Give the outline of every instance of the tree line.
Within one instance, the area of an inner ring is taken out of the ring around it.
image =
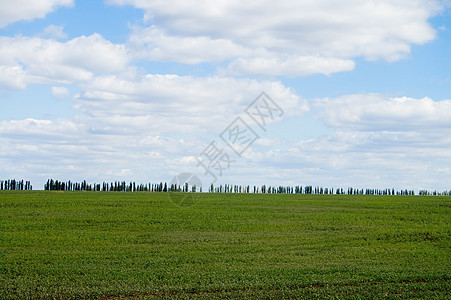
[[[136,182],[130,182],[120,181],[97,183],[90,184],[85,180],[82,182],[73,182],[69,181],[65,182],[57,180],[49,179],[44,186],[44,190],[57,191],[83,191],[122,192],[193,192],[202,192],[202,189],[198,190],[192,188],[190,190],[188,184],[180,186],[173,184],[170,186],[166,183],[161,182],[157,183],[137,184]]]
[[[207,191],[210,193],[233,193],[288,194],[307,194],[330,195],[334,194],[339,195],[400,195],[416,195],[415,191],[406,189],[396,190],[394,188],[378,189],[371,189],[369,188],[361,189],[350,187],[346,189],[340,188],[313,186],[269,186],[265,185],[259,186],[222,184],[216,186],[212,183]],[[90,184],[85,180],[81,182],[73,182],[69,181],[65,182],[57,180],[49,179],[44,186],[44,190],[69,191],[127,192],[203,192],[202,187],[191,186],[186,183],[181,185],[173,184],[169,184],[165,182],[140,184],[133,182],[118,181],[97,183]],[[442,195],[451,196],[451,190],[442,192],[422,190],[417,195]]]
[[[30,181],[19,180],[13,179],[9,179],[5,180],[1,180],[0,183],[0,190],[32,190],[32,186],[30,182]]]
[[[216,188],[212,183],[210,186],[209,192],[216,193],[251,193],[274,194],[319,194],[330,195],[335,194],[358,195],[415,195],[414,190],[400,190],[396,192],[394,188],[378,189],[359,189],[350,187],[346,189],[340,188],[330,188],[308,186],[303,187],[299,185],[297,186],[270,186],[262,185],[262,187],[245,185],[244,186],[238,185],[228,185],[228,184],[216,186]],[[451,191],[447,192],[443,192],[442,194],[451,195]]]
[[[289,194],[309,194],[330,195],[334,194],[353,195],[416,195],[415,191],[406,189],[396,190],[394,188],[378,189],[359,189],[351,187],[346,189],[338,188],[314,186],[269,186],[265,185],[259,186],[223,184],[216,186],[212,183],[207,191],[210,193],[234,193]],[[120,181],[96,183],[90,184],[85,180],[81,182],[64,181],[48,179],[44,186],[44,190],[55,191],[75,191],[118,192],[203,192],[202,187],[190,186],[186,183],[181,185],[173,184],[168,185],[166,182],[139,184],[132,182]],[[33,188],[30,181],[11,179],[0,180],[0,190],[32,190]],[[451,196],[451,191],[436,191],[420,190],[418,195],[433,196],[431,195]]]

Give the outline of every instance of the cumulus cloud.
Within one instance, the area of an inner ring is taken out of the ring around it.
[[[135,28],[129,40],[129,46],[133,48],[137,56],[157,61],[174,61],[189,64],[195,64],[205,62],[216,62],[244,55],[249,55],[252,50],[236,44],[228,39],[215,39],[205,36],[198,36],[194,37],[186,36],[170,36],[160,28],[154,26],[147,28]]]
[[[58,41],[39,38],[21,37],[0,37],[0,66],[5,72],[0,75],[0,86],[12,88],[23,88],[32,83],[69,83],[90,80],[97,74],[114,72],[118,73],[126,69],[129,61],[127,51],[124,46],[110,43],[97,33],[90,36],[82,36],[63,43]]]
[[[396,61],[408,55],[412,44],[423,44],[434,39],[436,33],[427,20],[442,10],[443,3],[431,0],[371,1],[354,0],[338,4],[334,0],[320,1],[294,1],[284,0],[276,2],[267,0],[248,3],[240,1],[170,1],[109,0],[109,3],[119,5],[129,4],[145,10],[145,18],[154,25],[146,29],[135,29],[130,39],[131,43],[143,45],[149,59],[187,63],[193,63],[231,59],[232,62],[228,69],[232,74],[263,74],[296,76],[316,73],[329,74],[335,72],[351,70],[354,66],[350,59],[361,56],[371,60],[379,60]]]
[[[288,112],[297,109],[300,114],[308,108],[306,103],[278,82],[261,83],[250,80],[234,80],[214,77],[206,79],[176,76],[150,75],[135,81],[126,81],[111,77],[105,77],[84,87],[84,91],[75,102],[80,113],[69,120],[38,120],[6,121],[0,122],[0,160],[6,174],[15,174],[23,168],[25,174],[64,178],[70,168],[72,179],[99,178],[110,180],[170,180],[171,176],[183,171],[203,173],[194,159],[213,138],[220,142],[218,135],[253,98],[246,90],[265,89]],[[448,100],[437,101],[404,97],[392,98],[374,94],[362,94],[315,100],[311,103],[320,111],[318,117],[335,130],[332,134],[294,142],[281,137],[267,137],[263,134],[240,159],[234,157],[235,162],[219,181],[230,183],[319,184],[330,187],[344,187],[351,186],[385,188],[448,188],[445,183],[451,180],[451,175],[444,162],[451,161],[450,113]],[[215,93],[222,88],[229,93]],[[207,176],[203,180],[212,180]]]
[[[259,57],[246,59],[242,58],[237,59],[230,63],[227,69],[222,71],[226,74],[233,75],[261,75],[276,76],[283,75],[293,77],[304,76],[314,74],[322,74],[329,75],[334,72],[349,71],[354,70],[355,64],[352,60],[322,57],[316,56],[289,56],[291,57],[277,58],[263,58]]]
[[[419,132],[397,132],[383,131],[375,132],[341,131],[337,130],[333,135],[309,141],[302,141],[288,157],[279,158],[282,164],[295,161],[296,165],[288,168],[301,173],[307,173],[311,170],[311,178],[316,178],[315,182],[329,182],[336,186],[349,186],[358,184],[359,187],[372,186],[379,188],[387,187],[420,189],[424,188],[429,189],[449,189],[448,183],[451,178],[450,174],[442,174],[441,170],[451,159],[451,154],[445,150],[451,146],[451,140],[447,136],[447,131],[443,130],[436,132],[432,130]]]
[[[451,100],[435,101],[429,98],[417,99],[406,97],[390,97],[378,94],[358,94],[333,98],[315,99],[312,105],[319,109],[317,117],[334,130],[333,134],[313,139],[300,141],[284,154],[278,153],[274,159],[280,165],[285,165],[292,173],[319,179],[322,175],[324,181],[340,186],[351,185],[355,182],[360,182],[362,186],[388,187],[394,184],[396,188],[446,188],[451,176],[443,170],[447,162],[451,161],[451,154],[448,150],[451,146]]]
[[[21,169],[28,179],[32,173],[38,183],[47,176],[65,178],[69,169],[73,180],[95,178],[117,180],[120,173],[124,180],[146,181],[150,178],[161,180],[184,170],[194,172],[198,161],[194,159],[210,141],[215,138],[239,115],[244,115],[244,109],[264,90],[290,116],[303,114],[308,108],[306,101],[297,96],[293,91],[277,81],[268,81],[260,82],[255,80],[215,77],[199,78],[188,76],[166,75],[148,75],[132,79],[125,79],[110,75],[97,77],[93,80],[80,85],[82,91],[75,100],[75,108],[80,112],[70,119],[53,121],[32,119],[0,122],[0,162],[4,169],[4,174],[21,174]],[[262,140],[260,145],[268,146],[269,140]],[[133,174],[120,172],[125,169],[133,170]],[[61,86],[55,86],[53,91],[57,93]],[[20,162],[18,166],[12,162]]]
[[[336,98],[326,98],[316,100],[315,104],[323,109],[320,116],[323,121],[331,127],[346,130],[359,130],[372,131],[376,130],[405,131],[411,131],[435,128],[444,128],[451,129],[451,100],[435,101],[429,98],[417,99],[406,97],[386,97],[376,94],[360,94],[356,95],[349,95]]]
[[[54,98],[55,97],[57,99],[62,99],[68,97],[70,93],[68,89],[64,87],[56,86],[55,86],[51,88],[51,92]]]
[[[451,177],[448,166],[451,159],[451,117],[450,100],[435,101],[429,98],[417,99],[406,97],[390,97],[378,94],[359,94],[332,98],[312,100],[313,112],[320,110],[315,116],[333,129],[331,134],[295,141],[278,138],[276,144],[265,138],[257,141],[245,155],[245,161],[239,161],[233,169],[231,178],[239,178],[247,182],[250,174],[255,183],[268,182],[279,182],[284,184],[309,185],[319,184],[325,187],[387,188],[430,189],[448,190]]]
[[[8,24],[22,20],[26,20],[29,21],[38,18],[43,18],[47,14],[62,6],[73,6],[73,0],[16,0],[12,2],[10,1],[0,1],[0,29],[8,25]]]
[[[125,69],[131,58],[190,64],[209,62],[226,64],[218,69],[220,75],[233,75],[303,76],[313,74],[326,74],[353,70],[355,66],[354,58],[361,56],[371,59],[397,60],[409,54],[411,45],[425,43],[435,38],[435,32],[427,20],[440,10],[440,2],[430,0],[400,1],[353,1],[338,5],[331,1],[304,2],[283,0],[278,2],[262,1],[244,4],[240,1],[215,2],[191,1],[187,3],[183,1],[168,2],[154,1],[112,0],[108,3],[121,5],[128,4],[144,9],[147,17],[153,24],[147,28],[134,27],[126,45],[113,44],[97,34],[79,37],[63,43],[53,40],[67,38],[61,26],[49,25],[40,36],[52,39],[17,37],[0,37],[0,65],[5,73],[16,75],[0,77],[0,86],[11,88],[23,88],[30,83],[65,83],[90,80],[98,73],[119,72]],[[39,1],[21,5],[32,11],[50,11],[60,5],[72,5],[71,1]],[[7,5],[6,11],[13,10],[18,5]]]
[[[398,181],[399,187],[443,187],[441,179],[449,181],[451,175],[445,163],[450,161],[450,101],[364,94],[314,100],[309,103],[279,81],[273,80],[263,81],[229,76],[251,75],[286,76],[303,76],[311,74],[330,74],[354,69],[356,56],[376,60],[394,61],[407,56],[412,45],[425,43],[435,38],[435,32],[427,20],[440,10],[440,2],[431,0],[369,1],[352,0],[342,4],[331,1],[222,1],[165,1],[110,0],[109,3],[120,5],[130,4],[144,9],[149,28],[134,27],[126,44],[114,44],[97,34],[61,41],[67,38],[61,26],[49,25],[39,37],[0,37],[0,86],[10,89],[24,89],[31,84],[49,84],[53,97],[60,98],[69,96],[66,84],[76,83],[81,92],[74,99],[74,108],[78,113],[70,119],[48,120],[27,119],[0,121],[0,162],[4,176],[29,178],[32,173],[37,182],[47,177],[57,177],[64,180],[70,170],[72,180],[92,179],[161,180],[196,166],[195,156],[231,122],[260,92],[265,91],[284,110],[287,117],[303,115],[312,106],[319,110],[318,119],[334,130],[331,135],[293,142],[280,137],[264,137],[256,142],[235,165],[224,180],[260,184],[268,181],[278,184],[328,184],[344,187],[357,181],[366,186],[384,187]],[[148,74],[130,65],[142,59],[188,64],[213,63],[219,68],[216,74],[204,78],[166,74]],[[62,5],[71,5],[73,1],[34,1],[29,8],[19,12],[15,5],[4,9],[0,6],[0,27],[19,20],[29,20],[40,17]]]
[[[67,120],[49,121],[51,120],[39,120],[30,118],[28,119],[22,120],[0,121],[0,132],[3,137],[7,137],[18,140],[22,142],[26,140],[29,142],[41,141],[41,143],[46,143],[52,140],[57,140],[62,142],[70,139],[73,134],[79,132],[79,128],[73,121]]]
[[[27,84],[26,83],[26,79],[27,75],[26,73],[20,65],[4,66],[0,66],[0,87],[11,89],[25,89]]]
[[[50,25],[46,27],[40,36],[49,38],[54,39],[65,39],[67,38],[67,34],[64,31],[64,26]]]
[[[237,79],[221,77],[214,77],[198,78],[189,76],[167,75],[149,75],[133,80],[127,80],[112,76],[103,76],[82,85],[84,91],[76,100],[75,109],[86,112],[97,120],[97,130],[130,130],[130,128],[145,128],[149,130],[160,132],[187,132],[204,131],[223,127],[246,108],[262,91],[266,91],[289,115],[299,115],[308,110],[307,102],[296,95],[293,91],[277,81],[259,81],[247,79]]]

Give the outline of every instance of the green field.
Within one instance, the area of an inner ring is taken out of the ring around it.
[[[451,197],[314,195],[252,194],[200,194],[192,207],[179,207],[173,204],[166,193],[74,192],[4,192],[0,193],[0,298],[111,298],[120,297],[207,298],[242,297],[255,298],[358,298],[362,297],[389,298],[451,298]]]

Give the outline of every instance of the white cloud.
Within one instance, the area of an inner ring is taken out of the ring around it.
[[[96,130],[129,130],[133,128],[145,128],[154,132],[203,132],[214,128],[218,130],[227,125],[239,114],[243,114],[244,109],[264,90],[268,93],[288,115],[300,115],[309,109],[307,103],[294,94],[292,90],[287,88],[277,81],[259,81],[247,79],[237,79],[218,77],[199,78],[188,76],[166,75],[147,75],[134,81],[121,79],[114,76],[104,76],[82,85],[85,92],[80,95],[76,101],[75,108],[81,111],[88,112],[90,117],[95,118],[97,126]]]
[[[404,97],[389,97],[377,94],[359,94],[332,98],[318,99],[313,102],[320,110],[318,117],[335,131],[332,135],[301,141],[284,154],[279,154],[274,158],[276,167],[286,165],[291,172],[303,176],[308,176],[314,181],[329,182],[336,186],[354,185],[357,181],[361,186],[382,188],[394,185],[395,188],[407,188],[448,189],[447,183],[451,178],[446,172],[440,171],[451,159],[451,154],[448,150],[451,146],[451,100],[435,101],[429,98],[419,99]],[[313,170],[310,174],[309,169]]]
[[[309,167],[317,170],[312,175],[316,182],[329,182],[337,186],[348,186],[373,187],[382,188],[387,187],[419,189],[423,188],[432,189],[436,188],[449,189],[448,183],[451,177],[438,176],[438,170],[451,160],[451,154],[447,150],[451,145],[451,139],[447,138],[445,130],[436,131],[431,130],[417,133],[411,132],[390,132],[386,131],[374,132],[338,131],[331,136],[310,141],[300,143],[293,154],[285,158],[281,162],[297,161],[296,165],[290,168],[295,170],[299,169],[303,171]],[[321,176],[325,177],[321,181]]]
[[[64,87],[56,86],[55,86],[51,88],[51,92],[54,98],[55,97],[57,99],[61,99],[65,98],[70,95],[70,93],[68,89]]]
[[[45,37],[47,37],[53,39],[65,39],[67,38],[67,34],[64,31],[64,26],[50,25],[46,27],[40,36]]]
[[[50,84],[53,97],[62,98],[70,94],[64,84],[76,83],[81,92],[74,98],[74,108],[79,112],[73,118],[53,121],[31,119],[0,122],[0,163],[5,176],[35,176],[38,182],[47,176],[64,179],[70,169],[72,180],[92,179],[161,180],[196,166],[195,156],[231,122],[260,92],[265,91],[283,108],[287,116],[300,116],[309,109],[310,104],[280,82],[226,77],[235,75],[302,76],[312,74],[330,74],[354,69],[356,57],[378,60],[394,61],[407,56],[412,45],[425,43],[435,38],[435,32],[427,20],[439,11],[438,2],[414,0],[349,1],[342,3],[331,1],[213,1],[166,1],[110,0],[116,4],[131,4],[144,9],[151,25],[147,28],[133,28],[127,44],[114,44],[97,34],[83,36],[62,42],[67,36],[61,26],[49,25],[39,37],[0,37],[0,86],[12,89],[24,89],[30,84]],[[278,137],[260,138],[232,168],[223,180],[262,184],[267,180],[277,184],[319,184],[343,186],[357,182],[366,186],[384,187],[398,181],[399,187],[443,187],[450,180],[449,163],[451,102],[367,94],[312,100],[319,112],[319,119],[334,130],[333,135],[294,142]],[[213,62],[219,67],[215,76],[203,77],[152,74],[142,75],[143,70],[129,66],[133,59],[195,64]],[[0,4],[0,27],[18,20],[29,20],[40,17],[62,5],[71,5],[72,1],[41,1],[30,3],[30,9],[19,12],[13,5],[4,10]],[[5,12],[10,12],[6,18],[1,17]]]
[[[435,128],[447,128],[451,130],[451,100],[435,101],[429,98],[417,99],[406,97],[386,97],[376,94],[360,94],[356,95],[349,95],[331,99],[328,98],[316,100],[316,105],[322,108],[321,119],[328,125],[334,128],[346,130],[353,130],[378,131],[382,130],[397,131],[411,131]]]
[[[67,120],[52,121],[48,120],[38,120],[29,118],[31,119],[20,120],[4,121],[0,121],[0,132],[5,135],[13,136],[17,134],[17,137],[20,139],[23,133],[52,136],[50,135],[58,136],[64,134],[68,134],[72,133],[77,132],[77,125],[71,121]]]
[[[29,21],[38,18],[43,18],[47,14],[53,11],[57,8],[61,6],[73,6],[73,0],[15,0],[13,1],[0,1],[0,28],[4,27],[11,23],[13,23],[21,20],[25,20]]]
[[[146,181],[150,179],[165,180],[182,171],[203,173],[194,159],[212,139],[220,143],[218,135],[253,99],[262,88],[289,114],[297,108],[299,114],[307,109],[306,103],[278,82],[259,82],[245,79],[184,77],[173,75],[149,75],[133,82],[110,76],[100,77],[83,87],[85,91],[75,103],[81,113],[70,120],[47,121],[43,120],[4,121],[0,123],[0,144],[1,162],[6,174],[16,174],[22,167],[25,175],[32,173],[39,177],[49,176],[63,178],[70,167],[72,179],[96,178]],[[226,182],[244,182],[252,184],[318,184],[329,187],[377,187],[445,189],[451,175],[446,170],[446,162],[450,162],[451,130],[450,100],[437,101],[404,97],[392,98],[374,94],[362,94],[314,100],[313,104],[320,110],[319,118],[336,131],[331,135],[296,142],[262,136],[220,179]],[[12,165],[13,161],[20,161],[20,166]],[[184,139],[173,137],[181,133]],[[212,180],[207,176],[203,180]]]
[[[2,87],[10,89],[25,89],[26,87],[26,73],[21,66],[17,65],[9,66],[1,66],[0,64],[0,87]]]
[[[144,29],[140,28],[135,28],[133,33],[130,38],[129,44],[135,51],[137,56],[157,61],[173,61],[190,64],[195,64],[205,62],[220,61],[238,56],[250,54],[251,50],[236,44],[229,40],[225,39],[214,39],[204,36],[193,37],[185,36],[169,36],[161,29],[155,26]]]
[[[65,179],[70,168],[71,179],[76,180],[101,178],[107,180],[123,179],[140,181],[163,180],[184,170],[191,171],[196,168],[197,163],[194,159],[212,139],[218,139],[218,136],[237,115],[244,115],[244,109],[264,90],[284,109],[287,115],[300,115],[308,109],[307,103],[279,82],[260,82],[253,80],[215,77],[201,78],[172,75],[148,75],[131,81],[111,76],[102,76],[79,87],[84,90],[74,102],[80,113],[69,120],[59,120],[53,121],[32,119],[0,122],[0,162],[4,169],[4,176],[23,173],[25,178],[30,178],[28,174],[33,174],[32,181],[39,182],[50,176]],[[260,145],[268,145],[274,141],[262,140]],[[123,170],[132,170],[133,172],[120,173]]]
[[[64,43],[40,38],[16,37],[0,37],[0,67],[5,71],[6,75],[0,77],[0,86],[12,88],[23,88],[32,83],[46,84],[51,83],[69,83],[90,80],[97,74],[113,72],[117,73],[126,70],[129,60],[127,51],[123,45],[113,44],[97,34],[89,36],[82,36],[68,41]]]
[[[249,182],[257,184],[268,183],[299,185],[320,185],[324,187],[332,187],[385,188],[430,189],[448,190],[451,177],[447,166],[451,160],[451,133],[450,100],[434,101],[430,99],[415,99],[407,97],[392,98],[375,94],[361,94],[312,101],[320,111],[320,118],[334,129],[334,133],[309,139],[303,139],[296,142],[282,138],[276,140],[264,138],[257,140],[245,154],[243,159],[237,162],[223,182]]]
[[[64,179],[70,169],[71,180],[132,180],[145,182],[155,180],[170,180],[173,175],[185,171],[203,175],[194,158],[214,139],[220,144],[219,133],[254,98],[246,90],[274,87],[267,91],[280,106],[303,111],[305,103],[277,82],[260,83],[255,81],[217,78],[206,79],[174,76],[150,76],[134,82],[109,77],[99,78],[97,82],[85,87],[85,94],[76,102],[81,113],[70,120],[49,121],[32,119],[0,122],[0,162],[6,174],[34,174],[36,183],[49,176]],[[343,96],[339,98],[315,100],[324,121],[336,131],[331,135],[295,142],[279,137],[266,137],[263,133],[242,158],[233,157],[235,162],[219,181],[228,183],[267,184],[317,184],[326,187],[376,187],[445,189],[451,177],[446,163],[451,162],[451,143],[448,101],[433,101],[429,99],[393,98],[371,94]],[[207,176],[202,178],[207,185],[211,179]],[[110,90],[106,98],[100,91]],[[214,92],[223,89],[219,95]]]
[[[280,139],[263,138],[259,138],[254,144],[254,145],[266,147],[273,147],[278,145],[279,143],[280,145]]]
[[[236,75],[261,75],[276,76],[283,75],[293,77],[304,76],[314,74],[321,74],[330,75],[331,73],[345,71],[350,71],[354,69],[355,64],[352,60],[344,59],[330,58],[315,56],[289,56],[291,57],[279,58],[261,58],[261,57],[246,59],[240,58],[233,61],[224,72],[225,74]]]
[[[334,0],[320,1],[297,1],[283,0],[275,2],[267,0],[250,2],[235,1],[166,1],[110,0],[109,3],[120,5],[129,4],[145,10],[147,20],[153,24],[149,29],[135,29],[130,39],[131,44],[143,46],[148,58],[153,60],[195,63],[207,61],[232,60],[229,70],[232,74],[252,74],[297,76],[315,73],[329,74],[335,72],[352,70],[354,65],[350,59],[362,56],[370,60],[384,59],[391,62],[408,56],[412,44],[423,44],[435,39],[435,31],[427,20],[439,12],[444,4],[432,0],[370,1],[354,0],[339,4]],[[140,50],[137,55],[146,56]]]

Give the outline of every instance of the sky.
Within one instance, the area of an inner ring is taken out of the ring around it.
[[[203,184],[296,185],[306,186],[446,190],[451,190],[451,0],[422,0],[278,1],[132,0],[0,0],[0,179],[29,179],[35,189],[42,189],[47,179],[98,182],[105,181],[168,182],[179,173],[194,173]]]

